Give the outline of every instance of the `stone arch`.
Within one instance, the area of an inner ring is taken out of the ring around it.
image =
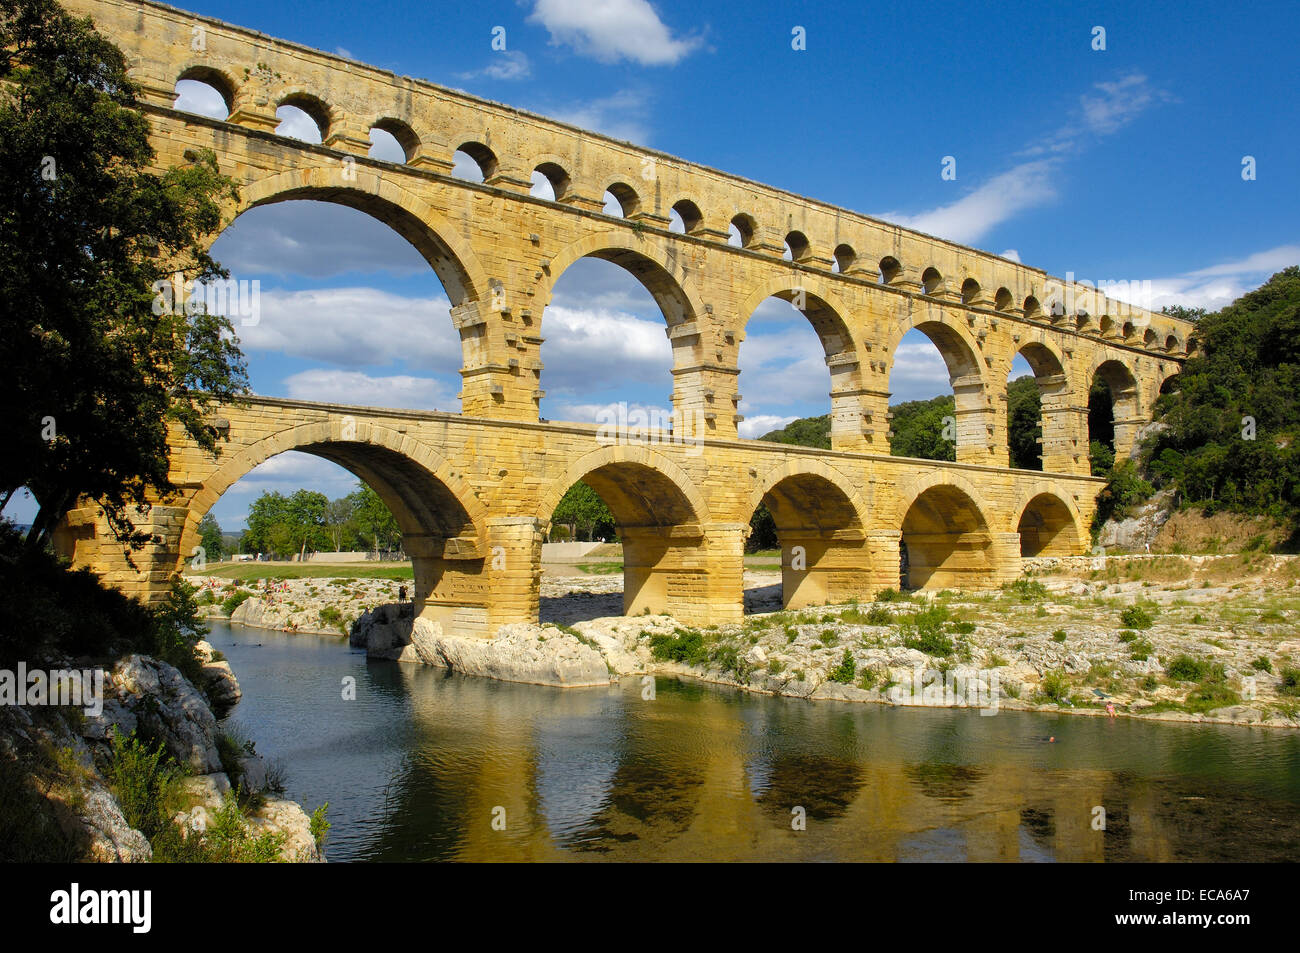
[[[757,234],[758,226],[755,218],[747,213],[739,212],[730,219],[729,225],[735,227],[739,240],[739,247],[745,248],[750,246]]]
[[[1111,398],[1111,413],[1113,424],[1113,448],[1117,460],[1127,456],[1131,451],[1138,431],[1144,423],[1142,419],[1142,400],[1137,376],[1133,370],[1113,353],[1102,352],[1091,364],[1087,378],[1088,394],[1095,380],[1099,378],[1109,387]],[[1090,429],[1089,440],[1095,439]]]
[[[234,111],[234,106],[241,84],[227,71],[203,61],[191,61],[183,65],[176,78],[176,83],[187,80],[194,80],[205,84],[213,88],[222,96],[227,108],[227,117]]]
[[[857,260],[857,254],[853,247],[847,243],[839,243],[834,249],[832,254],[835,270],[841,274],[846,274],[853,268]]]
[[[803,314],[821,343],[828,371],[831,412],[832,449],[862,450],[862,423],[869,409],[864,403],[863,373],[857,338],[846,316],[851,313],[825,280],[809,275],[776,274],[755,288],[741,304],[736,314],[741,323],[737,337],[743,339],[743,330],[758,307],[770,297],[777,297],[790,303]]]
[[[624,517],[638,512],[649,521],[644,525],[669,526],[684,523],[699,523],[708,521],[708,504],[688,474],[669,458],[644,446],[622,444],[604,447],[587,453],[572,463],[561,477],[554,481],[542,498],[537,511],[537,520],[547,524],[568,488],[580,480],[587,482],[603,497],[617,519],[622,515],[615,510],[616,504],[624,509]],[[614,486],[617,467],[625,473],[635,473],[642,481],[641,486],[656,489],[670,505],[659,511],[650,506],[648,499],[638,499],[622,490],[614,501],[601,494],[601,486]],[[604,478],[598,476],[595,483],[588,477],[605,470]]]
[[[298,108],[308,115],[315,123],[319,130],[321,142],[328,141],[335,118],[335,111],[327,102],[314,92],[298,88],[293,88],[286,90],[282,90],[274,100],[275,109],[285,106]]]
[[[554,201],[561,202],[571,193],[573,184],[572,176],[561,157],[547,153],[535,157],[528,170],[529,174],[536,172],[541,173],[549,183],[554,195]]]
[[[622,444],[591,451],[572,464],[544,495],[538,513],[538,524],[545,528],[568,487],[582,479],[604,500],[614,517],[624,549],[624,614],[631,615],[665,612],[685,621],[712,619],[719,610],[716,599],[709,599],[710,580],[700,554],[705,545],[703,525],[708,519],[708,506],[690,477],[668,458],[643,446]]]
[[[181,540],[181,555],[188,554],[197,542],[199,523],[222,494],[257,466],[282,452],[297,450],[326,458],[349,470],[373,488],[388,505],[404,534],[416,543],[408,550],[414,554],[438,548],[436,540],[463,539],[463,546],[483,552],[486,512],[467,483],[452,473],[449,463],[436,451],[397,432],[366,420],[348,420],[344,414],[325,420],[288,427],[253,442],[229,457],[222,455],[220,467],[208,476],[191,500]]]
[[[986,375],[986,368],[977,343],[966,328],[948,319],[944,311],[931,304],[924,304],[913,310],[905,321],[893,328],[887,351],[886,381],[892,376],[898,347],[904,336],[911,330],[918,330],[928,338],[938,351],[946,366],[954,398],[956,421],[956,457],[961,462],[989,462],[991,458],[988,428],[994,426],[995,422]]]
[[[640,211],[641,203],[639,195],[632,186],[622,181],[615,181],[608,186],[606,190],[615,199],[621,210],[621,216],[627,218]]]
[[[749,495],[742,513],[737,515],[746,523],[755,509],[780,485],[791,482],[793,487],[805,492],[810,502],[818,492],[826,494],[833,504],[826,515],[830,525],[866,527],[867,523],[867,507],[851,481],[844,473],[818,459],[802,456],[776,464],[760,475],[755,488]]]
[[[380,116],[368,124],[367,130],[379,129],[392,135],[404,152],[406,161],[410,162],[417,153],[421,144],[420,138],[411,125],[405,121],[389,116]]]
[[[1078,555],[1083,548],[1083,542],[1087,537],[1080,513],[1072,500],[1044,482],[1034,484],[1020,494],[1011,515],[1017,521],[1015,526],[1010,528],[1020,534],[1021,557]]]
[[[996,524],[990,519],[975,488],[963,477],[951,471],[919,476],[900,490],[900,553],[907,567],[902,581],[908,588],[977,588],[997,578],[997,554],[994,547],[993,528]]]
[[[593,257],[612,262],[626,270],[639,280],[659,305],[670,327],[692,321],[705,313],[704,306],[688,267],[671,248],[661,247],[669,243],[622,229],[593,234],[573,242],[561,250],[551,259],[548,282],[538,292],[537,299],[542,308],[549,304],[555,284],[569,267],[580,258]]]
[[[454,154],[461,151],[472,159],[478,167],[484,182],[491,180],[498,172],[500,167],[499,159],[491,147],[472,138],[461,141],[447,158],[448,163],[454,164]]]
[[[1041,449],[1040,466],[1030,468],[1053,472],[1069,472],[1072,468],[1075,447],[1078,436],[1076,416],[1070,406],[1070,385],[1067,361],[1056,346],[1045,338],[1013,345],[1029,365],[1037,385],[1040,404],[1039,419]],[[1010,404],[1007,409],[1008,445],[1011,433]]]
[[[746,524],[761,502],[766,504],[775,524],[782,562],[782,605],[789,610],[866,596],[876,589],[870,555],[866,546],[866,508],[847,475],[816,459],[802,456],[785,460],[764,472],[748,500],[748,510],[741,515]]]
[[[671,210],[680,216],[685,234],[694,235],[704,226],[704,216],[698,204],[689,198],[682,198],[672,205]]]
[[[233,218],[252,208],[292,200],[315,200],[344,205],[367,213],[388,225],[413,245],[428,262],[444,285],[453,306],[479,299],[488,287],[488,279],[467,240],[432,207],[391,180],[358,164],[350,181],[343,178],[343,165],[328,166],[281,172],[242,186],[239,206],[233,209]]]

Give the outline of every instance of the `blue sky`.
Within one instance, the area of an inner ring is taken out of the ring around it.
[[[1058,276],[1151,282],[1154,307],[1174,302],[1218,307],[1300,258],[1300,65],[1292,47],[1300,28],[1298,5],[1196,3],[798,4],[758,1],[707,4],[636,0],[527,0],[471,4],[321,2],[309,6],[232,0],[189,0],[186,9],[557,118],[1026,262]],[[361,213],[312,203],[288,203],[248,212],[226,231],[213,250],[236,278],[261,279],[262,317],[258,327],[240,329],[257,393],[454,411],[459,351],[439,281],[405,242]],[[661,316],[646,292],[613,264],[587,260],[565,273],[545,317],[544,416],[586,420],[611,401],[667,407],[671,359]],[[813,330],[787,305],[773,299],[756,314],[740,353],[745,437],[829,409],[828,378]],[[356,480],[328,463],[296,453],[273,458],[226,494],[213,510],[225,528],[236,528],[257,492],[309,485],[338,496]],[[896,402],[948,392],[947,376],[936,351],[914,331],[898,350],[891,388]],[[201,112],[214,106],[202,88],[182,88],[178,105]],[[288,114],[282,132],[312,137],[310,124]],[[956,180],[940,177],[944,156],[956,158]],[[505,27],[506,51],[491,49],[496,26]],[[792,49],[793,28],[804,27],[807,49]],[[1256,179],[1241,177],[1245,156],[1255,157]],[[1092,49],[1097,26],[1105,29],[1105,50]],[[590,361],[592,342],[600,342],[604,361]]]

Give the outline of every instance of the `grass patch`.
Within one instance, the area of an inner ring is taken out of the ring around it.
[[[829,680],[842,684],[848,684],[852,682],[856,672],[856,663],[850,649],[845,649],[841,660],[828,674]]]
[[[1122,625],[1129,629],[1144,630],[1151,628],[1154,623],[1153,617],[1142,606],[1134,605],[1125,608],[1121,613],[1120,618]]]
[[[593,562],[576,564],[576,568],[586,574],[595,575],[612,575],[624,573],[624,562]]]

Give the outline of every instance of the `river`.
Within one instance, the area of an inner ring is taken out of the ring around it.
[[[562,690],[453,675],[433,668],[370,660],[336,638],[293,635],[214,622],[209,641],[229,658],[245,695],[229,718],[286,770],[288,795],[309,810],[329,801],[328,858],[335,861],[543,860],[1275,861],[1300,859],[1300,731],[1004,711],[990,718],[971,710],[905,708],[776,698],[660,677],[649,700],[640,678],[625,678],[618,687]],[[355,699],[343,697],[355,678]]]

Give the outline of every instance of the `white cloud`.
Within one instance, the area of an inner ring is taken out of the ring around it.
[[[646,320],[631,314],[600,309],[579,310],[553,304],[545,312],[543,326],[546,342],[542,349],[543,387],[549,394],[561,396],[595,392],[631,383],[662,384],[665,395],[671,392],[672,355],[663,320]]]
[[[236,328],[244,351],[275,351],[289,356],[353,368],[382,366],[401,361],[435,370],[458,371],[461,363],[460,341],[450,319],[446,298],[410,298],[366,287],[294,291],[263,290],[261,294],[261,315],[258,325]]]
[[[755,439],[769,432],[783,428],[797,418],[790,416],[764,415],[758,415],[751,417],[747,417],[739,424],[738,431],[740,438]]]
[[[1050,159],[1022,163],[989,180],[953,203],[911,216],[894,213],[885,213],[879,217],[928,234],[965,244],[973,243],[993,228],[1017,214],[1054,198],[1056,193],[1049,180],[1054,164]]]
[[[557,405],[558,419],[574,422],[603,423],[608,422],[613,423],[637,414],[643,414],[645,420],[667,422],[671,420],[671,407],[632,401],[624,402],[613,401],[602,403],[562,403]],[[641,425],[633,416],[629,422]]]
[[[495,80],[509,81],[525,79],[531,77],[531,65],[526,53],[518,50],[502,50],[494,53],[487,66],[481,69],[458,74],[458,79],[471,80],[482,77]]]
[[[1175,276],[1133,281],[1126,287],[1106,289],[1109,296],[1156,311],[1166,306],[1204,307],[1210,310],[1218,310],[1260,285],[1277,271],[1292,265],[1300,265],[1300,245],[1284,245],[1251,254],[1243,259],[1217,264]]]
[[[539,108],[539,112],[547,113],[557,120],[588,130],[598,132],[617,139],[646,144],[649,138],[645,118],[649,98],[645,93],[635,90],[621,90],[609,96],[588,101],[550,108]]]
[[[1019,263],[1021,260],[1018,250],[1014,249],[1007,249],[1000,253],[1000,257],[1004,258],[1011,261]]]
[[[1032,144],[1018,154],[1027,159],[984,182],[955,201],[918,214],[884,213],[877,216],[932,235],[965,244],[972,244],[1000,224],[1026,210],[1048,203],[1058,196],[1053,180],[1066,156],[1080,153],[1088,144],[1085,139],[1112,135],[1158,103],[1172,100],[1168,94],[1151,86],[1147,76],[1132,73],[1115,81],[1094,83],[1092,90],[1081,95],[1073,117],[1041,141]]]
[[[890,373],[889,385],[892,403],[929,399],[938,395],[951,393],[950,376],[946,365],[937,348],[919,331],[914,330],[906,334],[895,351]]]
[[[292,375],[283,382],[290,397],[295,399],[376,407],[427,410],[459,411],[455,395],[440,382],[432,378],[403,375],[376,377],[360,372],[331,369],[313,369]]]
[[[214,243],[211,254],[238,278],[260,275],[324,278],[349,273],[385,273],[397,276],[429,275],[436,286],[437,282],[431,267],[409,242],[387,225],[367,213],[323,201],[295,200],[252,209],[240,215]]]
[[[675,37],[647,0],[537,0],[534,10],[527,20],[544,25],[550,33],[552,45],[569,44],[580,54],[590,56],[602,62],[611,63],[625,59],[644,65],[673,65],[699,47],[701,40],[696,37]]]
[[[296,106],[280,106],[275,113],[281,121],[275,130],[276,134],[287,137],[295,138],[308,143],[320,143],[322,139],[320,127],[316,123],[306,112]]]

